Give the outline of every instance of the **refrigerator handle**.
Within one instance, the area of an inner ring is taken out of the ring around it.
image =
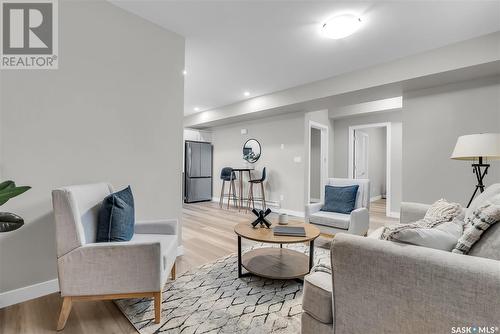
[[[186,149],[186,162],[187,166],[185,173],[186,171],[186,177],[190,177],[191,173],[191,164],[192,166],[191,159],[191,145],[188,143],[187,142]]]

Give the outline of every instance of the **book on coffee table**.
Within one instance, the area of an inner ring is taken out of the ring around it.
[[[275,226],[277,227],[273,227],[273,234],[275,235],[288,236],[293,236],[304,237],[306,236],[304,227],[298,226],[300,227],[288,226]]]

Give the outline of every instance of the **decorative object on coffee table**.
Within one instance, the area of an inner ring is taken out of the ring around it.
[[[300,226],[299,227],[295,226],[278,226],[273,228],[273,232],[275,236],[298,236],[305,237],[306,235],[304,227]]]
[[[472,166],[477,182],[475,189],[468,203],[467,207],[469,207],[478,191],[483,192],[485,187],[483,182],[484,178],[488,171],[490,164],[483,162],[488,159],[500,159],[500,133],[484,133],[482,134],[476,134],[460,136],[457,140],[456,145],[452,154],[451,159],[462,160],[468,160],[473,161]]]
[[[255,228],[257,224],[260,224],[260,227],[264,227],[264,226],[268,228],[272,225],[266,218],[272,211],[268,208],[266,211],[253,209],[252,211],[257,217],[257,219],[253,222],[250,224]]]
[[[288,223],[288,215],[285,213],[280,213],[278,219],[278,224],[281,225],[287,225]]]
[[[234,230],[237,236],[238,248],[238,276],[239,278],[252,274],[263,277],[275,279],[301,279],[308,273],[312,267],[314,259],[314,241],[320,234],[320,230],[314,225],[294,221],[289,224],[296,227],[303,227],[305,231],[305,236],[284,236],[274,235],[273,230],[266,228],[255,229],[250,225],[246,223],[240,223],[235,226]],[[274,247],[266,247],[248,251],[242,254],[241,238],[264,243],[276,244],[280,244],[280,248]],[[309,243],[309,256],[301,252],[282,247],[283,244],[294,244],[297,243]],[[249,273],[242,274],[242,268],[245,268]]]

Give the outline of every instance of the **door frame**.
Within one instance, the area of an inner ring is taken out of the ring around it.
[[[354,134],[355,130],[370,128],[375,128],[386,127],[386,216],[391,217],[391,173],[392,136],[391,131],[391,122],[383,122],[381,123],[371,123],[359,125],[349,126],[348,135],[349,135],[348,146],[348,178],[354,178]]]
[[[321,191],[326,183],[328,176],[328,149],[329,129],[326,125],[310,120],[309,119],[308,130],[308,137],[307,141],[308,145],[308,159],[307,164],[308,164],[307,187],[307,194],[306,201],[309,205],[311,198],[311,138],[312,128],[320,130],[321,136],[320,144],[321,146],[321,152],[320,157],[321,161],[320,190],[320,201],[323,202],[324,200],[324,191]]]

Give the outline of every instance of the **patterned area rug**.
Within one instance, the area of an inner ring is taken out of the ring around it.
[[[199,267],[193,271],[185,273],[173,281],[167,283],[163,289],[162,320],[160,324],[154,324],[154,307],[152,299],[132,299],[115,301],[117,305],[140,334],[163,333],[253,333],[270,333],[285,334],[300,333],[300,321],[302,297],[302,284],[294,280],[274,280],[251,276],[237,279],[237,255],[233,254],[216,261]],[[315,263],[329,264],[329,250],[315,247]],[[288,247],[308,254],[308,247],[297,245],[292,245]],[[262,247],[262,245],[257,245],[247,249]]]

